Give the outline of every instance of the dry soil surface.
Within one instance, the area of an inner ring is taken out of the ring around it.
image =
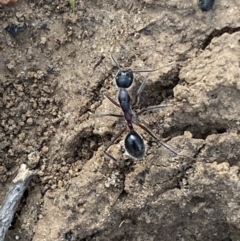
[[[202,12],[195,0],[131,0],[94,0],[76,1],[75,12],[67,0],[26,1],[22,0],[14,5],[0,7],[0,153],[0,202],[2,201],[13,176],[22,162],[38,173],[31,182],[21,201],[6,240],[61,241],[113,240],[120,241],[160,240],[167,241],[240,241],[240,147],[240,0],[218,0],[210,11]],[[151,105],[168,104],[168,107],[141,115],[141,120],[149,126],[156,136],[181,154],[177,156],[162,146],[142,129],[136,128],[146,142],[147,150],[144,160],[134,160],[128,156],[124,148],[125,132],[109,149],[109,153],[118,161],[114,161],[104,156],[103,149],[125,124],[122,119],[97,116],[106,113],[122,113],[120,109],[103,96],[104,92],[116,100],[118,91],[114,78],[118,70],[110,58],[110,52],[114,55],[122,68],[141,69],[162,68],[153,73],[135,73],[134,85],[129,90],[133,97],[141,82],[147,78],[147,84],[135,109],[139,110]],[[177,64],[165,66],[175,60]]]

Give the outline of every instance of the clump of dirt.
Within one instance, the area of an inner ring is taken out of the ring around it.
[[[238,195],[240,183],[239,176],[239,100],[240,88],[239,68],[240,40],[240,3],[234,0],[216,2],[210,11],[202,12],[195,0],[185,2],[172,0],[168,1],[77,1],[73,12],[68,1],[20,1],[13,5],[0,7],[1,32],[0,37],[0,106],[1,110],[0,117],[0,196],[1,202],[12,177],[22,162],[37,172],[20,204],[6,240],[103,240],[238,240],[240,233],[240,219]],[[162,103],[170,105],[166,108],[145,114],[140,117],[159,138],[181,154],[177,156],[163,147],[141,129],[135,128],[145,140],[147,151],[144,160],[132,160],[125,151],[123,143],[125,136],[121,136],[108,150],[117,162],[105,157],[103,150],[124,124],[121,118],[97,117],[98,114],[122,112],[103,96],[104,92],[116,100],[118,91],[113,79],[118,70],[109,57],[111,52],[123,68],[140,69],[162,69],[151,73],[135,73],[134,85],[129,91],[133,97],[144,78],[148,81],[140,100],[137,109]],[[177,64],[167,65],[175,60]]]

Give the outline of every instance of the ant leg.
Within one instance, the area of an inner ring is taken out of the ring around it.
[[[104,96],[108,99],[116,106],[120,108],[121,108],[121,106],[107,94],[104,94]]]
[[[94,117],[107,117],[105,116],[116,117],[120,118],[125,117],[123,115],[119,114],[105,113],[103,114],[95,114]]]
[[[175,65],[182,62],[179,61],[175,61],[171,62],[159,68],[153,69],[138,70],[131,70],[136,73],[137,72],[154,72],[164,68],[168,66]]]
[[[111,52],[110,56],[113,62],[115,63],[119,70],[121,70],[120,66],[116,59],[114,57],[112,53]]]
[[[145,131],[157,141],[163,146],[170,151],[176,155],[181,156],[183,155],[181,155],[173,149],[168,145],[165,143],[159,140],[151,130],[144,125],[140,123],[134,123],[143,129]]]
[[[140,86],[135,97],[134,101],[132,105],[134,107],[137,103],[138,105],[140,95],[145,87],[147,80],[145,79]]]
[[[112,144],[127,130],[127,126],[126,125],[123,129],[118,132],[118,133],[111,141],[108,145],[108,146],[104,148],[104,153],[110,158],[115,161],[117,161],[114,157],[110,155],[107,151]]]
[[[159,104],[161,105],[149,106],[148,107],[143,109],[137,113],[136,114],[137,116],[140,115],[145,112],[158,110],[159,109],[171,106],[174,106],[170,104]]]

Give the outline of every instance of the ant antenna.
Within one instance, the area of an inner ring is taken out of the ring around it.
[[[174,61],[172,62],[171,62],[159,68],[153,69],[148,69],[136,70],[138,69],[134,70],[132,70],[130,71],[134,73],[147,72],[154,72],[164,68],[168,66],[175,65],[180,63],[182,63],[178,61]],[[119,64],[111,52],[110,56],[112,60],[115,64],[118,67],[119,71],[123,71]]]
[[[121,68],[119,64],[112,54],[111,52],[110,56],[112,60],[116,65],[121,72]]]

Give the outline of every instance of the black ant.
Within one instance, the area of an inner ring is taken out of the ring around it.
[[[198,4],[202,11],[209,11],[213,6],[215,2],[215,0],[199,0],[198,3]]]
[[[129,69],[125,70],[121,69],[115,58],[111,54],[111,58],[119,69],[115,77],[116,83],[119,88],[118,103],[108,95],[104,93],[104,96],[112,102],[116,106],[122,109],[123,114],[113,114],[109,113],[99,115],[101,116],[124,117],[126,122],[126,124],[123,129],[118,132],[118,133],[104,149],[104,152],[107,156],[116,161],[116,159],[107,152],[109,148],[128,128],[129,131],[125,138],[124,145],[129,155],[136,159],[142,159],[145,154],[145,147],[143,139],[134,129],[133,124],[137,125],[145,131],[163,146],[176,155],[180,155],[168,145],[158,139],[152,131],[139,120],[138,116],[146,112],[156,110],[170,105],[162,105],[150,106],[136,113],[131,108],[136,106],[139,100],[140,95],[142,92],[146,84],[146,80],[143,81],[138,90],[135,97],[133,104],[130,95],[127,90],[132,84],[134,79],[133,74],[135,72],[153,72],[158,70],[161,68],[149,70],[133,70]],[[167,65],[175,64],[178,62],[173,62]]]

